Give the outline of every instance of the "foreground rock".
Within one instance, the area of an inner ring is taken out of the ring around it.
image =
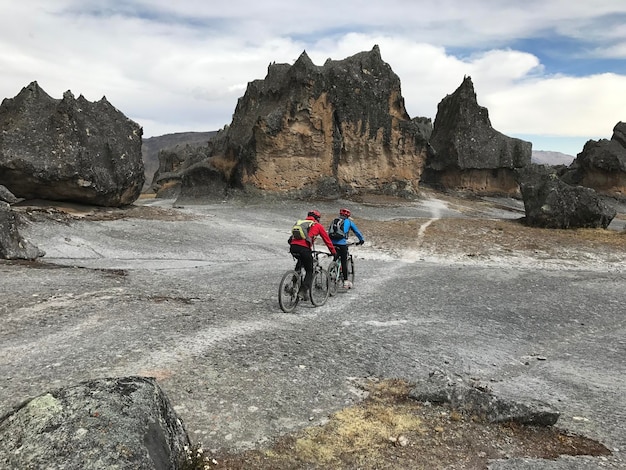
[[[180,420],[171,407],[167,398],[153,379],[138,377],[95,379],[94,380],[41,395],[23,404],[16,410],[0,419],[0,468],[20,469],[59,468],[74,470],[123,468],[144,469],[178,469],[186,456],[185,447],[190,445],[188,436]]]
[[[442,373],[434,372],[428,379],[417,383],[408,396],[418,401],[442,404],[449,404],[456,409],[470,413],[491,422],[515,422],[521,424],[531,425],[550,426],[556,423],[560,415],[559,411],[544,402],[535,400],[524,403],[520,403],[502,399],[485,390],[454,380]]]
[[[593,189],[580,186],[571,186],[560,179],[556,173],[556,169],[546,166],[535,165],[518,172],[521,191],[525,209],[525,220],[528,225],[537,227],[563,229],[570,228],[607,228],[616,214],[616,210],[605,202]]]
[[[470,77],[465,77],[461,85],[452,95],[448,95],[439,103],[430,142],[436,152],[429,155],[422,179],[424,183],[445,189],[466,190],[481,194],[519,195],[519,188],[515,178],[515,169],[527,166],[531,164],[532,143],[506,136],[492,128],[487,108],[478,105],[475,91]]]
[[[586,143],[582,151],[562,176],[563,180],[570,184],[588,187],[601,194],[626,200],[626,123],[618,122],[613,130],[613,134],[610,140],[604,139],[597,141],[591,140]]]
[[[77,100],[68,90],[61,100],[54,99],[44,92],[34,81],[13,98],[4,100],[0,106],[0,183],[8,188],[15,196],[26,199],[39,199],[74,202],[83,204],[116,207],[132,204],[139,196],[145,179],[141,148],[142,128],[127,118],[104,98],[95,103],[87,101],[81,94]]]
[[[0,259],[10,259],[14,260],[18,259],[29,260],[33,260],[46,254],[32,243],[20,235],[17,222],[17,216],[11,209],[10,205],[5,202],[0,202]]]

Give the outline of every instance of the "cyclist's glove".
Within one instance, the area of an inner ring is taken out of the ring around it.
[[[360,240],[357,244],[358,245],[362,245],[366,242],[364,240]]]
[[[333,256],[333,260],[335,261],[339,259],[339,254],[337,253],[336,252]]]

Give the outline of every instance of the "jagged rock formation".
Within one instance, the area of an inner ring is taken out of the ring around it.
[[[562,176],[562,179],[570,184],[579,185],[592,188],[601,194],[626,200],[626,123],[620,122],[615,125],[611,140],[603,139],[598,141],[590,140],[586,143],[583,149]]]
[[[222,174],[231,188],[244,188],[304,196],[309,195],[335,197],[341,194],[394,191],[399,187],[404,194],[415,194],[428,144],[422,134],[424,123],[411,121],[405,109],[398,77],[381,58],[379,49],[376,45],[372,50],[338,61],[328,59],[323,66],[315,66],[304,51],[292,66],[285,64],[270,64],[266,78],[249,82],[245,95],[239,99],[231,125],[220,131],[212,141],[213,147],[206,164]]]
[[[454,93],[447,96],[439,103],[430,142],[435,151],[429,155],[422,179],[423,183],[444,189],[468,190],[480,194],[498,194],[515,195],[519,194],[519,188],[515,178],[515,169],[531,165],[532,143],[506,136],[492,128],[487,109],[478,105],[475,91],[470,77],[465,77],[462,83]]]
[[[167,134],[142,139],[142,155],[145,168],[146,181],[144,184],[144,191],[156,189],[152,185],[156,183],[156,175],[160,166],[160,155],[161,151],[172,152],[176,152],[176,149],[183,148],[188,145],[195,147],[204,146],[217,134],[217,131],[210,131],[206,132],[186,132]]]
[[[206,161],[210,153],[211,145],[207,140],[203,142],[191,143],[177,145],[171,148],[161,150],[158,154],[159,166],[153,177],[151,189],[156,193],[157,197],[164,197],[168,198],[177,197],[180,193],[181,180],[186,170],[195,164]]]
[[[36,82],[32,82],[13,98],[4,100],[0,106],[0,183],[6,186],[15,196],[27,199],[39,199],[76,202],[84,204],[116,207],[131,204],[138,198],[145,179],[141,150],[142,128],[127,118],[104,98],[94,103],[87,101],[82,95],[76,100],[70,91],[65,92],[62,100],[54,99],[44,92]]]
[[[525,208],[525,221],[528,225],[537,227],[562,229],[571,228],[607,228],[616,214],[616,210],[608,205],[593,189],[580,186],[571,186],[560,179],[555,168],[543,165],[533,165],[518,171],[517,175]]]
[[[139,377],[97,379],[43,394],[25,403],[0,419],[0,467],[13,469],[58,468],[73,470],[116,468],[151,469],[182,469],[186,454],[185,447],[190,445],[187,433],[168,400],[154,379]]]
[[[0,201],[0,259],[13,259],[32,260],[44,256],[45,252],[41,250],[31,242],[21,236],[18,229],[18,215],[14,213],[8,203]]]

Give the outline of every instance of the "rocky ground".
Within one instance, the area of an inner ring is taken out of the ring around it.
[[[443,407],[420,405],[407,397],[412,383],[390,377],[372,378],[354,383],[365,398],[330,415],[328,420],[312,420],[313,427],[266,437],[257,449],[242,451],[228,448],[228,439],[221,448],[206,449],[200,458],[194,448],[189,468],[271,469],[313,468],[380,469],[385,468],[470,469],[499,468],[499,459],[521,458],[520,468],[568,468],[568,461],[523,464],[525,458],[555,459],[558,455],[597,455],[593,468],[601,468],[603,459],[613,451],[594,439],[559,429],[541,429],[510,425],[491,425],[474,416]],[[418,212],[411,202],[379,199],[352,201],[355,220],[366,237],[367,258],[419,260],[432,263],[472,266],[543,267],[559,270],[597,270],[624,273],[626,253],[626,211],[621,210],[609,230],[544,230],[527,227],[520,221],[524,211],[519,201],[458,198],[450,195],[425,193]],[[200,295],[173,293],[186,291],[182,279],[176,278],[171,295],[162,295],[168,287],[153,286],[134,296],[133,287],[120,289],[133,278],[137,263],[155,263],[150,259],[122,257],[111,259],[105,244],[95,249],[87,234],[61,231],[78,221],[99,223],[97,230],[122,240],[127,251],[129,227],[157,221],[189,223],[205,218],[192,211],[144,200],[130,209],[98,209],[67,205],[51,206],[33,201],[15,209],[26,217],[25,233],[36,237],[54,233],[37,227],[53,220],[62,244],[46,242],[51,265],[73,263],[103,270],[105,282],[114,284],[115,296],[135,307],[121,306],[107,292],[86,294],[80,314],[88,317],[104,308],[123,314],[133,307],[139,320],[145,305],[152,324],[157,319],[166,329],[151,334],[163,337],[174,312],[205,329],[206,303],[222,323],[240,314],[222,309],[220,295],[228,286],[206,286]],[[160,366],[148,369],[162,382],[176,404],[190,398],[198,410],[208,400],[217,411],[220,390],[206,386],[206,398],[195,386],[196,376],[181,389],[169,378],[177,374]],[[213,349],[211,362],[203,374],[219,372],[221,354],[225,355],[224,375],[211,375],[213,384],[223,383],[230,388],[223,393],[226,401],[229,393],[245,391],[246,385],[233,383],[226,375],[240,373],[257,354],[272,355],[257,349],[239,363],[235,351]],[[24,301],[35,306],[21,307],[13,290],[29,290],[14,268],[29,270],[28,263],[0,263],[3,274],[15,273],[15,288],[6,287],[11,309],[28,312],[29,318],[45,325],[42,293],[22,294]],[[126,365],[105,365],[105,356],[91,366],[78,356],[64,379],[83,377],[85,369],[93,366],[97,373],[128,370]],[[285,214],[286,207],[279,204],[262,212],[250,209],[246,220],[256,217],[264,221],[257,237],[276,236],[278,230],[262,228],[273,223],[270,214]],[[214,207],[210,211],[211,223],[226,232],[238,222],[229,220],[235,209]],[[189,345],[176,345],[171,355],[148,353],[151,360],[177,361],[171,358],[208,346],[192,338]],[[249,304],[242,303],[248,317],[265,319],[267,307],[275,308],[274,300],[266,299],[262,298]],[[204,258],[213,263],[233,240],[227,237],[195,261],[201,269]],[[150,225],[158,237],[169,236],[170,240],[154,239],[155,244],[187,243],[187,235],[179,231],[166,236],[159,225]],[[128,361],[141,346],[139,337],[133,337],[134,348],[120,349],[112,364]],[[69,284],[62,322],[71,317],[72,303],[82,302]],[[206,424],[202,416],[195,419],[188,404],[182,413],[194,429]],[[294,355],[309,333],[302,330],[300,340],[284,345],[287,354]],[[3,387],[8,394],[18,381],[19,369],[7,369],[10,377]],[[63,359],[46,366],[46,374],[53,378],[65,367]],[[325,222],[330,222],[336,203],[319,203]],[[311,204],[289,204],[285,221]],[[20,388],[22,392],[31,391],[40,378],[34,376]],[[15,318],[11,318],[3,333],[20,330]],[[57,304],[64,296],[65,285],[49,299]],[[151,278],[155,283],[166,276],[160,267]],[[23,275],[33,283],[41,269]],[[286,323],[313,320],[309,313]],[[41,284],[55,282],[52,275],[46,275]],[[273,364],[268,372],[280,372],[282,366]],[[247,345],[236,341],[237,349],[243,352]],[[47,361],[36,354],[29,362]],[[246,245],[235,247],[246,257]],[[267,285],[274,295],[274,281]],[[184,252],[172,264],[189,255]],[[194,313],[202,307],[202,318]],[[134,327],[123,323],[125,331]],[[197,357],[194,366],[202,367]],[[45,257],[38,265],[49,263]],[[178,375],[182,383],[187,376]],[[268,316],[266,322],[277,322]],[[506,469],[517,468],[509,463]]]
[[[425,218],[399,219],[384,222],[356,219],[377,247],[410,257],[412,252],[418,252],[421,259],[442,259],[469,262],[475,260],[482,263],[502,261],[521,265],[564,266],[586,268],[605,263],[610,265],[623,263],[626,246],[626,204],[615,203],[619,211],[610,226],[611,230],[591,229],[557,230],[528,227],[523,222],[523,206],[520,201],[509,199],[470,199],[437,194],[437,200],[445,202],[448,208],[457,210],[468,217],[441,217],[433,216]],[[483,216],[490,209],[494,211],[492,218]],[[498,209],[506,211],[507,217],[501,218]]]
[[[237,470],[256,469],[333,468],[343,469],[486,469],[489,460],[517,457],[546,459],[551,460],[563,455],[605,456],[611,452],[598,442],[552,428],[487,423],[476,416],[468,415],[446,407],[420,405],[407,397],[412,384],[396,381],[364,384],[368,397],[362,404],[334,415],[326,426],[283,437],[270,448],[238,454],[225,454],[198,461],[198,468],[202,468],[201,462],[211,462],[208,468]],[[468,262],[514,263],[524,266],[534,265],[588,268],[602,264],[626,270],[626,229],[622,228],[626,218],[625,212],[618,214],[613,230],[584,229],[572,230],[537,229],[524,225],[522,205],[512,200],[505,201],[505,210],[517,209],[520,216],[506,219],[475,217],[490,208],[497,210],[503,200],[469,199],[437,194],[437,199],[466,214],[467,218],[403,218],[380,221],[355,216],[355,221],[374,247],[398,256]],[[374,205],[396,207],[403,202],[394,199],[376,198]]]

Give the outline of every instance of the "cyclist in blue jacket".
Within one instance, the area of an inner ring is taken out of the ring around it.
[[[344,280],[343,287],[347,289],[352,288],[352,284],[348,279],[347,259],[348,255],[348,250],[347,239],[351,230],[359,240],[358,245],[364,244],[364,237],[354,222],[350,219],[351,211],[343,207],[339,212],[339,217],[343,225],[343,230],[344,236],[339,239],[333,239],[332,241],[337,253],[341,260],[341,263]]]

